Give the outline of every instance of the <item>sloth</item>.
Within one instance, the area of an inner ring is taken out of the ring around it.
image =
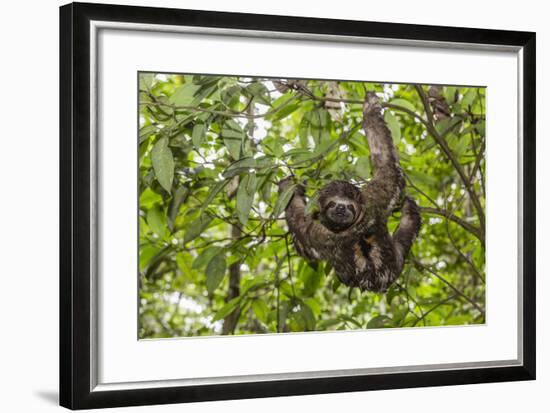
[[[374,170],[373,178],[361,189],[352,183],[340,180],[332,181],[319,191],[318,201],[319,213],[311,215],[306,213],[305,188],[301,185],[296,185],[292,197],[285,210],[285,217],[296,251],[307,260],[313,263],[323,260],[332,265],[339,280],[345,285],[358,288],[363,291],[385,292],[402,272],[405,259],[421,227],[421,220],[418,206],[412,198],[403,195],[405,180],[389,130],[383,118],[381,106],[376,95],[370,91],[366,96],[363,111],[363,126],[370,150],[371,163]],[[390,234],[387,227],[388,217],[399,208],[401,212],[400,224],[394,233]],[[279,192],[284,191],[293,184],[292,178],[288,177],[279,182]]]

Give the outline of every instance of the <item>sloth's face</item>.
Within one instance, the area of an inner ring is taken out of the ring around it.
[[[325,204],[322,208],[322,217],[325,225],[330,229],[338,231],[342,231],[350,227],[355,221],[357,216],[358,210],[356,202],[350,199],[343,197],[335,196],[326,200]]]

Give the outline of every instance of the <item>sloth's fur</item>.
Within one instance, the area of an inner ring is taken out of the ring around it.
[[[368,92],[364,107],[364,127],[371,153],[371,162],[375,171],[372,180],[361,189],[351,183],[344,181],[332,181],[319,191],[318,204],[319,210],[318,219],[305,213],[306,200],[304,187],[298,185],[286,209],[286,218],[297,252],[309,261],[325,260],[331,264],[341,282],[351,287],[357,287],[363,290],[382,292],[387,290],[400,274],[406,257],[420,229],[421,221],[417,204],[411,198],[403,196],[405,181],[389,131],[383,119],[381,107],[375,94]],[[402,209],[399,228],[391,235],[387,228],[387,220],[390,214],[398,208]],[[279,183],[280,192],[291,184],[291,178],[286,178]]]

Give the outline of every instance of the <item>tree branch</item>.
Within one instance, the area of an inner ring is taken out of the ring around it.
[[[414,85],[417,91],[423,104],[428,121],[428,131],[432,136],[450,161],[453,166],[458,173],[475,208],[480,221],[480,228],[483,233],[485,232],[485,215],[479,198],[473,189],[469,179],[460,163],[450,149],[447,143],[438,132],[434,125],[434,121],[433,114],[430,107],[428,99],[424,91],[420,85]]]
[[[479,228],[467,222],[455,215],[448,211],[436,208],[428,207],[421,207],[421,212],[430,214],[437,215],[444,217],[453,222],[459,225],[466,230],[479,239],[484,246],[485,241],[484,234]]]
[[[138,104],[147,106],[168,107],[174,110],[181,110],[197,112],[204,112],[227,117],[236,117],[250,119],[257,119],[272,115],[278,112],[282,109],[302,96],[303,95],[297,94],[282,104],[261,114],[254,114],[250,111],[248,106],[242,111],[223,111],[196,106],[184,105],[176,105],[155,100],[154,102],[141,102]]]

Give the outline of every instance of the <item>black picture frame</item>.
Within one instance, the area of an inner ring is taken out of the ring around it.
[[[536,326],[535,261],[535,191],[535,114],[536,88],[535,79],[536,35],[530,32],[509,31],[309,18],[97,4],[73,3],[60,7],[60,329],[60,405],[72,409],[76,409],[282,396],[435,386],[535,379],[535,330]],[[90,24],[92,20],[253,30],[396,39],[511,46],[521,49],[523,65],[521,69],[523,86],[522,117],[523,150],[520,175],[523,179],[522,220],[523,251],[522,274],[522,333],[523,364],[518,366],[364,375],[222,384],[105,391],[91,391],[91,333],[90,240],[92,220],[90,214],[91,189],[90,134]]]

